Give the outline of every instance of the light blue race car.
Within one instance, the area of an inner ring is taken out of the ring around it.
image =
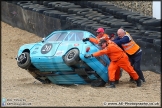
[[[106,55],[98,57],[94,57],[89,59],[87,59],[83,56],[86,54],[91,54],[100,50],[100,47],[88,41],[83,43],[82,39],[85,38],[91,37],[95,37],[94,35],[87,31],[79,30],[65,30],[63,31],[55,31],[45,38],[42,39],[42,41],[36,43],[26,44],[20,47],[19,51],[18,49],[18,54],[16,58],[17,62],[17,64],[20,68],[28,70],[29,73],[35,78],[43,83],[52,83],[60,85],[73,84],[91,84],[91,86],[100,87],[104,86],[108,80],[107,66],[108,66],[110,62],[108,57]]]

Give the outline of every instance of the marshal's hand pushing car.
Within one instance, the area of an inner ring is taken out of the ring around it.
[[[88,41],[89,41],[89,38],[83,38],[82,40],[83,42]]]
[[[86,58],[90,58],[94,56],[91,54],[85,54],[84,57]]]

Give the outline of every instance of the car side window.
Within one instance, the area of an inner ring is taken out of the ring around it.
[[[65,41],[81,41],[83,37],[84,33],[82,32],[70,32],[66,38],[65,37]]]
[[[59,37],[56,41],[63,41],[67,34],[67,32],[62,32]]]
[[[58,32],[60,33],[55,33],[51,35],[53,36],[51,36],[46,40],[49,41],[61,41],[66,37],[67,33],[68,32]]]
[[[96,37],[92,34],[91,34],[88,36],[94,38]]]

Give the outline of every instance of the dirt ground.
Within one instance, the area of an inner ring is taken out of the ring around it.
[[[52,107],[61,106],[85,106],[89,107],[102,106],[116,106],[117,103],[120,107],[127,106],[136,106],[137,104],[143,106],[161,106],[161,75],[154,72],[148,71],[143,72],[147,82],[143,84],[142,87],[136,87],[136,85],[132,83],[128,82],[129,78],[128,74],[124,71],[120,80],[120,84],[116,85],[116,88],[114,89],[104,87],[98,88],[94,88],[89,85],[77,85],[63,86],[52,84],[43,84],[38,81],[31,76],[27,71],[22,69],[18,67],[15,59],[18,50],[21,45],[28,43],[36,42],[41,40],[41,38],[35,35],[24,30],[18,29],[20,28],[15,28],[1,21],[1,49],[1,77],[2,99],[6,99],[5,104],[7,106],[20,106],[18,105],[25,106],[54,106]]]

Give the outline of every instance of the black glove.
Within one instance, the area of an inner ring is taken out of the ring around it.
[[[89,41],[89,38],[83,38],[82,40],[84,41],[82,42]]]
[[[90,58],[94,56],[91,54],[85,54],[84,57],[86,58]]]

